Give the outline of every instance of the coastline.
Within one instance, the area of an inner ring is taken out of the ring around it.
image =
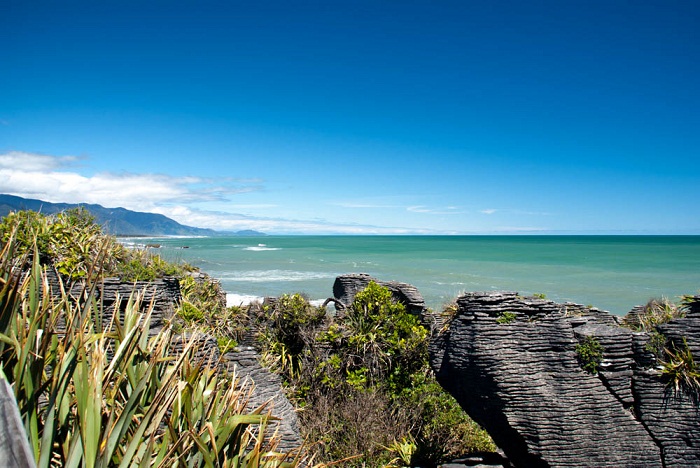
[[[422,293],[429,307],[439,309],[463,293],[471,291],[514,291],[524,295],[543,294],[555,301],[589,304],[622,316],[637,305],[646,303],[650,298],[664,296],[675,301],[680,295],[697,292],[700,285],[700,236],[288,236],[189,238],[153,238],[162,247],[157,252],[169,260],[184,260],[219,279],[233,302],[300,292],[313,300],[323,300],[331,295],[334,277],[349,273],[367,273],[375,277],[414,284]],[[147,243],[149,238],[139,238],[138,243]]]

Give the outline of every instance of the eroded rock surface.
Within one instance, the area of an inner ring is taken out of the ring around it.
[[[455,397],[470,416],[484,427],[514,465],[523,467],[566,466],[626,467],[700,466],[700,429],[697,403],[685,393],[674,393],[660,375],[657,358],[648,349],[649,335],[620,327],[614,317],[603,311],[573,304],[560,304],[537,298],[524,298],[513,292],[466,293],[457,300],[457,308],[448,327],[431,341],[431,364],[441,385]],[[673,342],[682,343],[684,336],[694,354],[700,357],[700,308],[695,304],[685,319],[678,319],[658,328]],[[603,359],[596,375],[585,372],[577,356],[577,345],[585,342],[586,337],[593,337],[603,346]]]
[[[415,286],[405,283],[394,281],[385,281],[379,280],[367,274],[361,273],[359,274],[349,274],[338,276],[335,280],[333,287],[334,298],[347,307],[351,305],[357,293],[365,289],[371,281],[387,288],[391,291],[395,300],[405,305],[408,312],[418,315],[422,314],[425,309],[425,301],[421,294]]]

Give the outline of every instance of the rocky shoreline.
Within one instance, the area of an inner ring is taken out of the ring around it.
[[[568,466],[623,467],[689,467],[700,466],[700,421],[697,395],[674,389],[660,372],[661,358],[650,350],[651,332],[636,332],[621,325],[620,318],[598,309],[571,303],[561,304],[535,297],[523,297],[514,292],[470,292],[459,297],[449,315],[428,310],[419,291],[411,285],[394,281],[382,281],[360,273],[336,277],[329,303],[335,303],[335,313],[339,315],[371,280],[384,286],[431,330],[430,363],[439,383],[454,396],[465,411],[489,433],[503,453],[465,458],[443,466],[505,466],[528,467]],[[292,450],[302,445],[297,413],[283,392],[280,378],[262,366],[250,329],[237,348],[222,355],[213,337],[203,334],[197,338],[204,343],[200,358],[237,374],[242,385],[251,390],[250,408],[268,404],[281,437],[280,450]],[[173,317],[181,295],[177,281],[167,279],[133,284],[109,278],[98,286],[98,297],[111,311],[121,307],[118,298],[127,298],[135,288],[145,294],[143,304],[153,304],[153,332]],[[678,349],[685,344],[693,356],[700,356],[700,295],[688,300],[686,316],[658,326],[655,332],[665,337],[667,347]],[[578,347],[591,338],[602,346],[602,358],[595,373],[586,372],[580,359]],[[191,335],[183,335],[173,340],[173,352]],[[634,321],[640,310],[634,309],[627,319]]]
[[[620,318],[598,309],[571,303],[561,304],[535,297],[523,297],[514,292],[471,292],[456,299],[457,309],[451,317],[428,311],[419,291],[411,285],[394,281],[382,281],[365,274],[351,274],[337,277],[332,287],[336,314],[351,304],[355,294],[373,280],[390,289],[395,298],[432,330],[431,365],[441,385],[454,396],[468,414],[488,431],[508,460],[475,458],[456,461],[451,466],[482,464],[531,467],[548,466],[670,466],[687,467],[700,466],[700,420],[697,401],[682,393],[674,393],[660,375],[658,359],[648,349],[650,333],[633,331],[620,325]],[[278,417],[283,442],[280,448],[293,449],[302,443],[295,411],[284,395],[279,377],[262,367],[252,341],[222,356],[221,362],[251,385],[254,405],[270,402],[273,416]],[[680,345],[684,339],[695,357],[700,355],[700,296],[694,296],[686,316],[658,327],[671,344]],[[595,337],[604,349],[599,371],[595,374],[586,373],[577,359],[576,348],[587,337]],[[160,304],[164,316],[171,314],[178,299],[177,292],[165,283],[156,287],[162,290]],[[208,347],[212,362],[218,361],[218,350],[214,343]],[[115,284],[106,284],[105,295],[115,294]],[[511,322],[498,321],[505,313],[514,314]],[[122,284],[122,297],[134,284]]]
[[[560,304],[537,297],[523,297],[515,292],[471,292],[458,297],[453,315],[448,317],[425,309],[419,292],[412,285],[379,281],[433,330],[430,348],[431,365],[441,385],[455,397],[465,411],[488,431],[513,466],[532,467],[562,466],[631,467],[700,467],[700,418],[697,388],[675,388],[661,372],[662,358],[651,351],[653,334],[665,337],[665,349],[682,349],[686,344],[693,356],[700,356],[700,295],[688,297],[686,316],[659,325],[652,332],[634,331],[622,325],[625,320],[593,307],[570,303]],[[333,290],[336,299],[345,304],[372,278],[365,275],[346,275],[336,279]],[[600,344],[602,351],[601,361],[595,373],[585,372],[579,356],[579,347],[591,340]],[[640,311],[637,307],[626,318],[629,323],[637,321]]]

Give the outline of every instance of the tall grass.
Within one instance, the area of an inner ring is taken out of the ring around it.
[[[105,311],[97,298],[97,278],[91,273],[98,271],[105,252],[98,254],[84,276],[82,294],[75,300],[59,282],[59,291],[51,291],[36,242],[32,251],[18,252],[14,232],[5,238],[0,258],[0,365],[13,390],[32,453],[39,467],[173,466],[182,467],[207,466],[224,467],[293,466],[300,463],[300,457],[276,452],[278,437],[266,430],[272,416],[264,408],[248,411],[249,393],[234,376],[222,374],[194,359],[197,345],[191,340],[177,356],[170,353],[171,329],[165,328],[154,336],[148,336],[152,305],[142,305],[139,295],[133,293],[123,310]]]

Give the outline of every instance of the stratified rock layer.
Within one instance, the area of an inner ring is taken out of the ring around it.
[[[399,302],[405,305],[408,312],[418,315],[424,312],[425,306],[425,301],[421,294],[415,286],[405,283],[394,281],[385,281],[379,280],[367,274],[361,273],[357,274],[349,274],[338,276],[335,280],[333,287],[334,298],[347,307],[351,305],[357,293],[365,289],[368,285],[372,281],[389,289],[392,293],[394,299]]]
[[[697,404],[687,395],[674,393],[661,377],[655,356],[645,349],[650,336],[618,326],[615,318],[603,311],[572,304],[560,304],[536,298],[524,298],[513,292],[466,293],[457,300],[457,310],[446,331],[435,336],[431,343],[431,364],[441,385],[455,397],[468,414],[485,428],[514,465],[523,467],[568,466],[623,467],[700,466],[700,430]],[[681,343],[684,336],[695,355],[700,357],[700,312],[692,307],[687,317],[662,325],[660,329],[673,343]],[[583,371],[577,357],[577,346],[590,336],[595,338],[604,348],[603,359],[598,373],[593,375]]]

